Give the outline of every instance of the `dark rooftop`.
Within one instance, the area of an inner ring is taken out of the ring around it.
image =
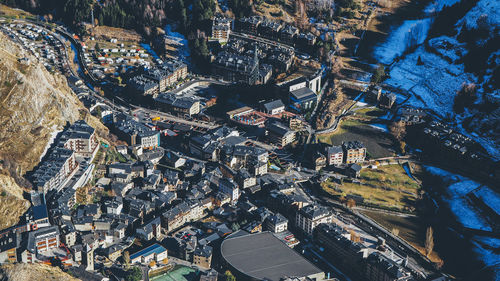
[[[322,273],[322,271],[290,248],[269,232],[264,232],[260,233],[238,236],[231,236],[222,242],[221,248],[221,252],[224,259],[240,272],[258,280],[264,280],[279,281],[282,277],[289,276],[304,277]]]

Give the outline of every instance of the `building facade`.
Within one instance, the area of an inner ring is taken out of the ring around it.
[[[309,205],[302,208],[297,212],[296,217],[296,227],[302,230],[305,234],[309,235],[313,235],[313,231],[319,224],[326,223],[332,223],[333,215],[331,211],[325,207],[318,205]]]

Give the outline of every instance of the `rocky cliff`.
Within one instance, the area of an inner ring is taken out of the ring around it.
[[[68,281],[79,280],[79,279],[74,278],[60,269],[56,267],[52,267],[48,265],[40,264],[10,264],[0,267],[0,280],[7,280],[26,281],[35,279],[39,281],[54,280]]]
[[[100,132],[106,132],[105,127],[91,115],[68,86],[65,77],[57,73],[53,74],[48,72],[45,67],[26,51],[0,32],[0,196],[11,199],[7,200],[0,199],[0,230],[17,222],[17,217],[25,211],[29,204],[22,196],[22,189],[29,190],[30,184],[23,176],[38,164],[50,145],[52,138],[68,124],[80,119],[84,118]]]

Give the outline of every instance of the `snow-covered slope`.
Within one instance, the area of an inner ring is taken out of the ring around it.
[[[437,11],[442,11],[444,16],[448,16],[446,8],[454,4],[459,7],[468,0],[442,0],[432,2],[423,10],[429,17],[424,19],[407,21],[393,31],[386,42],[375,48],[373,56],[383,63],[390,65],[389,76],[385,83],[408,91],[414,95],[407,102],[415,106],[429,108],[442,117],[450,117],[456,120],[464,134],[474,137],[495,159],[500,160],[500,91],[498,87],[500,55],[499,47],[500,27],[500,1],[480,0],[452,11],[457,20],[450,28],[452,31],[445,34],[434,33],[432,23]],[[473,83],[477,85],[477,98],[474,104],[468,105],[463,112],[454,112],[453,105],[457,91],[461,89],[462,84]],[[410,47],[415,48],[411,53],[401,56]],[[434,34],[432,38],[427,38],[429,34]]]
[[[494,191],[490,188],[465,177],[454,174],[435,167],[426,166],[426,170],[432,174],[437,175],[442,179],[447,186],[445,195],[443,193],[443,200],[461,225],[468,228],[486,231],[492,231],[494,220],[490,217],[477,205],[467,199],[467,194],[473,194],[476,196],[493,210],[500,213],[500,194]],[[500,255],[497,250],[500,245],[500,239],[491,237],[484,235],[479,236],[474,235],[471,240],[473,247],[478,259],[482,261],[485,266],[491,270],[494,276],[495,280],[500,280]]]

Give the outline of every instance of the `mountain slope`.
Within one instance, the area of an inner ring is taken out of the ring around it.
[[[65,77],[59,74],[50,74],[42,64],[37,62],[35,58],[22,49],[2,33],[0,33],[0,160],[0,195],[10,200],[0,200],[0,230],[16,223],[18,216],[24,212],[29,204],[22,198],[23,188],[29,191],[30,183],[22,177],[37,165],[48,147],[49,142],[57,131],[61,131],[67,124],[83,118],[96,128],[98,133],[105,134],[107,130],[100,122],[90,115],[87,110],[68,86]],[[18,61],[26,57],[29,61]]]
[[[48,265],[40,264],[34,263],[36,264],[10,264],[4,265],[0,267],[0,280],[6,280],[27,281],[37,279],[35,280],[42,281],[56,280],[67,281],[74,281],[79,280],[62,271],[62,270],[56,267],[52,267]]]
[[[375,56],[385,63],[390,64],[389,78],[385,83],[408,91],[414,96],[407,102],[413,105],[428,108],[445,118],[455,121],[464,134],[469,135],[482,144],[494,159],[500,160],[500,108],[499,71],[500,53],[498,47],[500,43],[500,20],[498,15],[500,8],[499,1],[477,0],[436,0],[443,9],[440,13],[430,13],[428,18],[419,21],[425,28],[416,28],[416,31],[403,29],[407,40],[389,40],[383,47],[392,47],[391,42],[398,42],[401,52],[396,56],[379,57],[382,52],[375,52]],[[465,86],[471,86],[474,90],[473,95],[464,98],[457,95]],[[397,37],[398,33],[393,33],[391,37]],[[407,53],[399,57],[403,52]]]

